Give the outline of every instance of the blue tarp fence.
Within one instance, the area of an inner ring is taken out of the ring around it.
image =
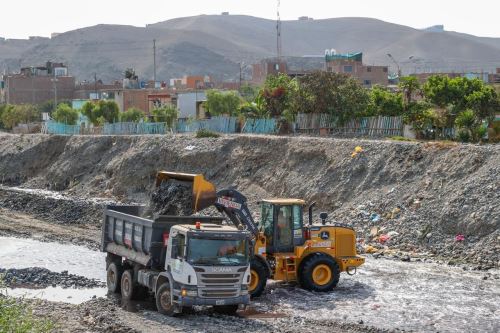
[[[247,119],[245,123],[242,128],[242,133],[265,134],[271,134],[276,133],[277,129],[277,123],[276,119],[269,118],[271,119]]]
[[[196,132],[201,129],[204,129],[216,132],[223,133],[236,133],[238,118],[236,117],[226,117],[221,116],[217,117],[213,117],[209,119],[192,121],[193,120],[181,119],[178,120],[176,128],[178,133]]]

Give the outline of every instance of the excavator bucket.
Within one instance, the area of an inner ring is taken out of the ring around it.
[[[193,212],[197,212],[206,208],[214,204],[216,200],[216,190],[214,185],[210,182],[204,179],[204,176],[201,174],[192,174],[182,173],[163,171],[158,171],[156,179],[156,187],[160,186],[162,182],[170,180],[174,180],[191,184],[192,188],[192,202]]]

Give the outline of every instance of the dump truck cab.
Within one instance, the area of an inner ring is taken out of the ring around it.
[[[250,234],[231,226],[212,224],[197,223],[193,225],[177,225],[172,227],[169,234],[165,265],[165,270],[173,281],[172,288],[172,303],[180,307],[199,305],[228,306],[249,303],[248,285],[250,278],[249,259],[251,255],[251,250],[249,246]]]

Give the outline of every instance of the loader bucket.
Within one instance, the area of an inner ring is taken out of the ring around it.
[[[160,186],[163,181],[175,180],[192,184],[192,202],[193,212],[197,212],[206,208],[214,204],[216,200],[216,190],[214,185],[210,182],[204,179],[204,176],[201,174],[192,174],[182,173],[163,171],[158,171],[156,179],[156,187]]]

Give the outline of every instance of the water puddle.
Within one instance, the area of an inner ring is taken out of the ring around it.
[[[95,279],[105,281],[106,276],[105,267],[105,253],[90,250],[84,247],[72,245],[48,242],[42,242],[30,239],[23,239],[11,237],[0,237],[0,267],[6,269],[15,268],[20,269],[24,268],[37,267],[46,268],[54,272],[61,272],[66,271],[70,274],[82,276],[91,279]],[[86,288],[82,289],[55,287],[41,288],[43,289],[11,288],[3,289],[2,293],[17,297],[37,298],[52,301],[56,301],[77,304],[87,301],[95,297],[101,297],[105,296],[107,292],[107,288]]]
[[[105,260],[106,254],[79,246],[49,242],[42,242],[30,239],[23,239],[11,237],[0,237],[0,267],[5,269],[16,268],[43,267],[55,272],[69,271],[68,273],[105,281],[106,276],[105,267]]]
[[[15,289],[7,288],[3,291],[0,291],[3,294],[14,297],[21,297],[47,300],[57,302],[62,302],[74,304],[79,304],[90,300],[97,297],[105,297],[107,293],[107,288],[96,288],[80,289],[56,287],[46,287],[48,288],[38,289],[16,288]]]

